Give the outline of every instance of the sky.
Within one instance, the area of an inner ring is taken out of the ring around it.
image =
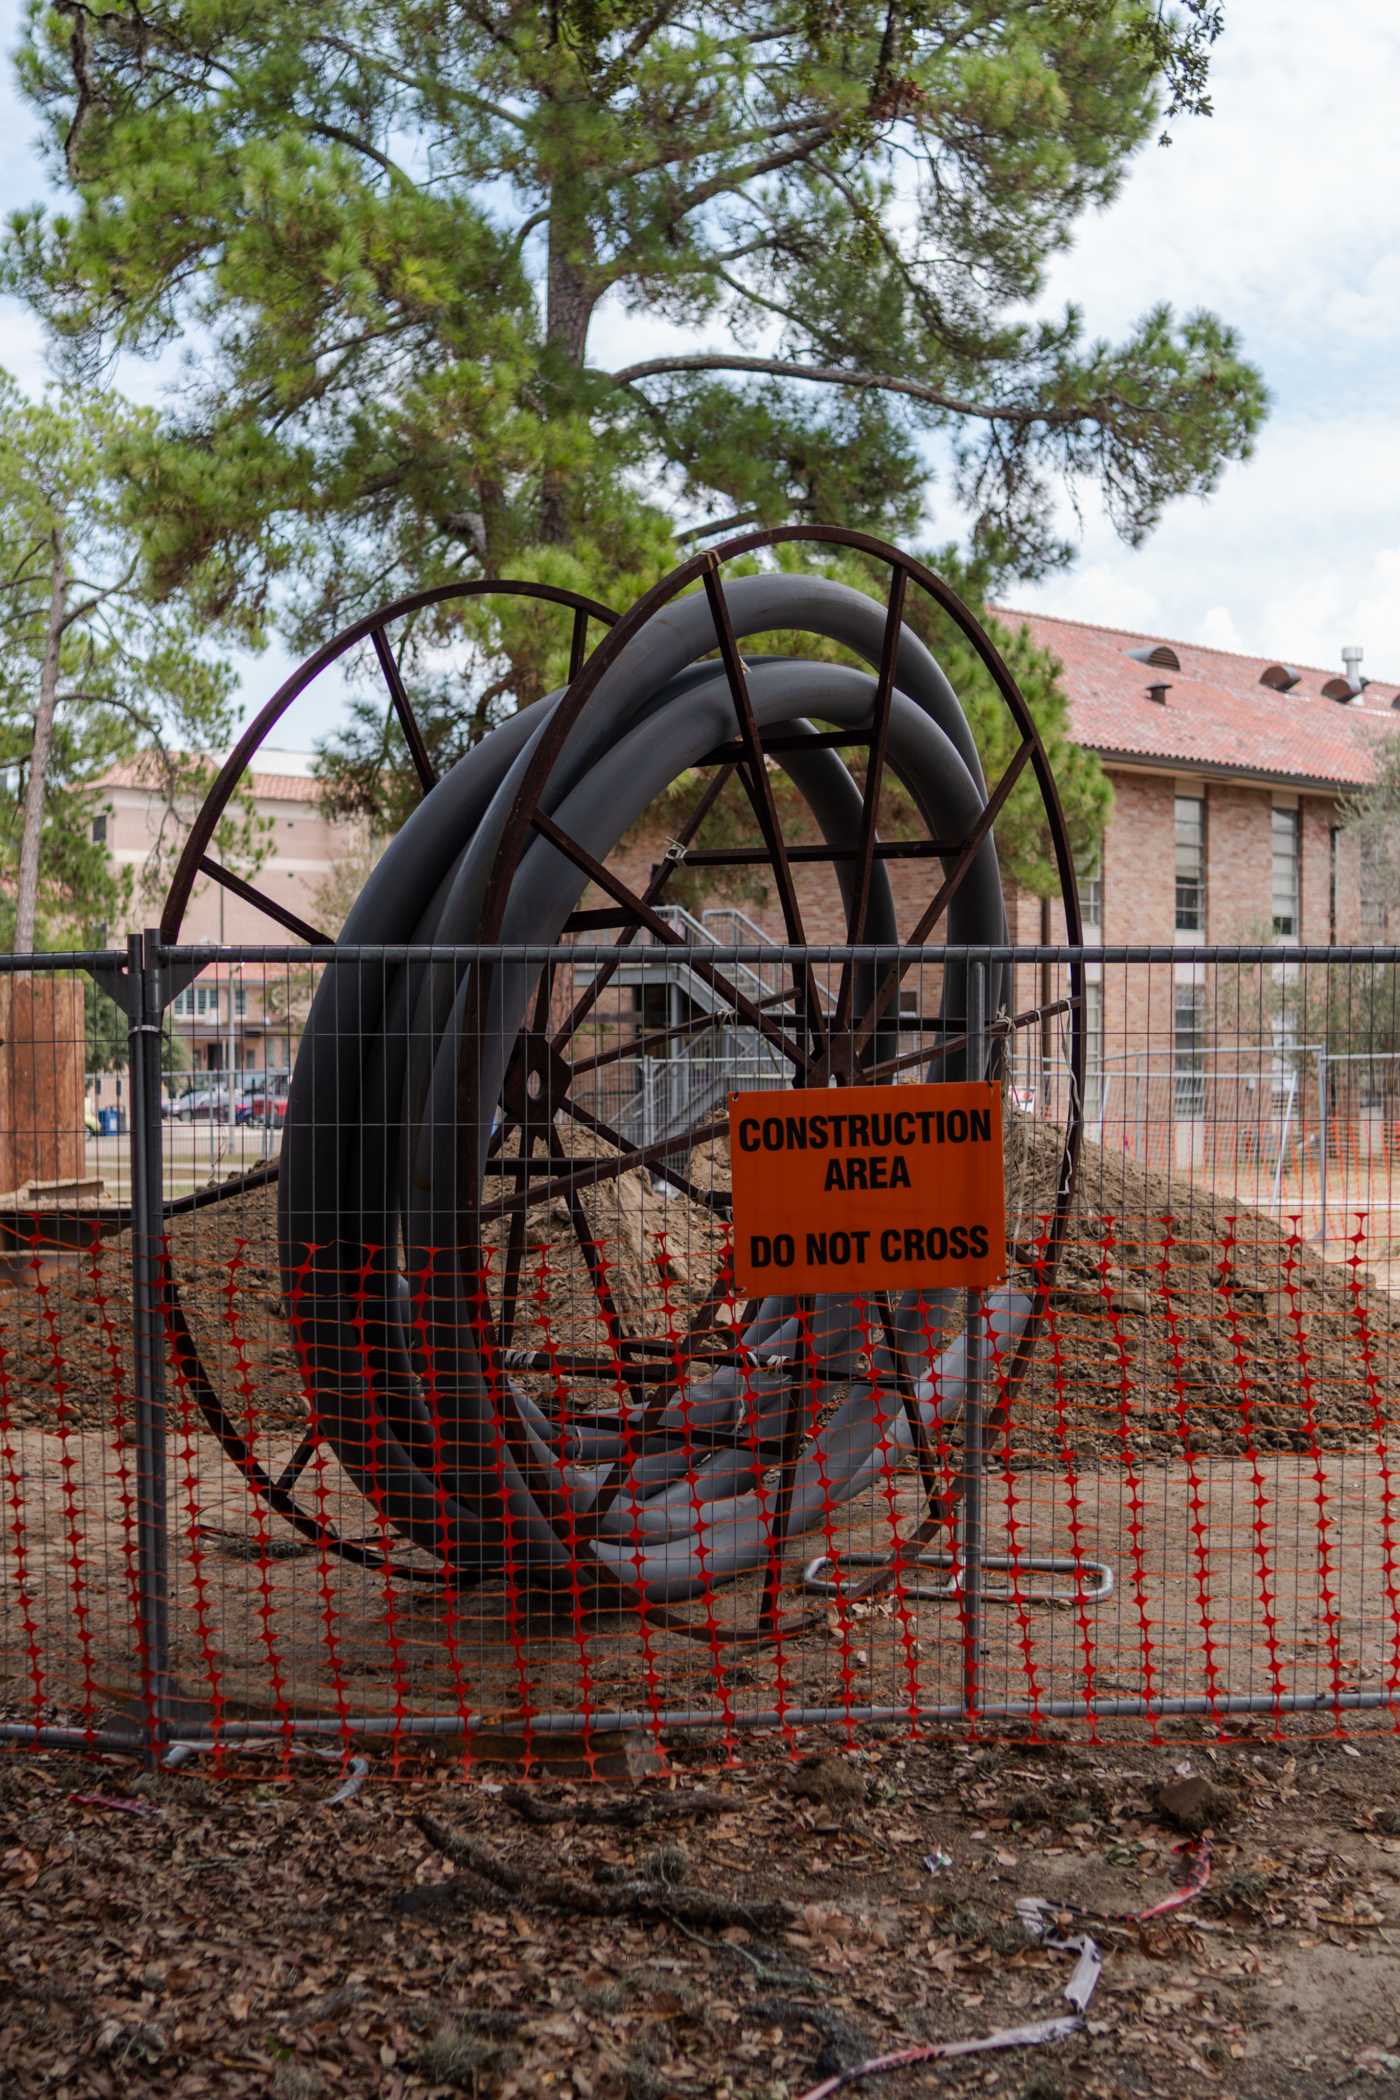
[[[1367,674],[1400,680],[1400,138],[1393,117],[1400,72],[1400,11],[1391,0],[1355,0],[1325,8],[1303,0],[1225,0],[1227,30],[1214,51],[1211,120],[1179,120],[1170,147],[1146,146],[1113,204],[1082,222],[1074,246],[1053,265],[1043,306],[1081,305],[1090,330],[1116,338],[1153,302],[1214,310],[1235,325],[1270,387],[1274,404],[1251,461],[1229,468],[1212,497],[1177,503],[1142,549],[1123,547],[1091,499],[1073,532],[1081,551],[1072,570],[1006,594],[1021,607],[1340,670],[1343,644],[1361,644]],[[0,214],[33,200],[43,189],[31,116],[16,97],[7,65],[0,81]],[[636,360],[677,343],[678,331],[603,313],[589,348],[601,363]],[[40,331],[22,308],[0,300],[0,362],[29,388],[43,383]],[[288,665],[279,651],[240,664],[247,712],[272,691]],[[932,491],[929,539],[954,537],[957,523]],[[327,703],[287,729],[301,742],[331,726]],[[17,0],[0,0],[0,46],[12,48],[20,24]],[[684,338],[687,347],[718,347],[710,338]]]

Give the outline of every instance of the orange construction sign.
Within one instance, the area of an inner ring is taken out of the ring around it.
[[[754,1294],[965,1285],[979,1289],[1004,1280],[1006,1268],[1002,1103],[997,1085],[971,1082],[733,1093],[729,1096],[735,1271],[739,1287]]]

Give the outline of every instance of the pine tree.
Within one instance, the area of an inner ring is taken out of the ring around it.
[[[164,845],[180,843],[182,814],[207,784],[210,753],[226,740],[231,727],[232,673],[208,649],[187,604],[153,602],[145,582],[139,536],[124,517],[125,491],[109,462],[116,448],[149,435],[152,418],[107,392],[90,392],[77,399],[30,402],[0,373],[0,879],[0,938],[19,953],[32,953],[40,935],[59,947],[84,942],[120,918],[133,897],[132,870],[112,863],[103,834],[103,776],[116,764],[135,760],[170,814]],[[227,821],[227,846],[244,863],[256,846],[241,807]],[[165,858],[157,838],[150,873],[157,881]]]
[[[11,227],[9,272],[78,360],[191,346],[162,424],[125,447],[157,579],[195,585],[208,612],[256,637],[273,612],[305,643],[392,592],[463,575],[530,574],[623,605],[674,559],[677,522],[822,518],[908,537],[948,494],[973,522],[964,552],[981,578],[1039,575],[1070,558],[1052,504],[1060,477],[1096,485],[1125,538],[1140,541],[1174,497],[1210,491],[1226,463],[1246,455],[1265,406],[1261,381],[1220,319],[1154,307],[1121,344],[1088,340],[1079,314],[1024,318],[1083,214],[1107,201],[1167,109],[1201,109],[1216,5],[1193,0],[1172,14],[1141,0],[706,0],[320,0],[314,11],[271,0],[32,0],[19,65],[71,206],[22,214]],[[418,628],[421,664],[449,629],[477,646],[501,708],[530,698],[560,675],[559,649],[542,623],[491,607]],[[605,365],[596,353],[603,311],[671,322],[705,346]],[[433,727],[448,750],[483,727],[479,714],[445,707]]]

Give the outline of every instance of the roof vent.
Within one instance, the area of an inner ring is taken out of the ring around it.
[[[1352,695],[1359,700],[1368,682],[1359,671],[1365,653],[1360,645],[1347,645],[1342,647],[1341,654]]]
[[[1168,683],[1153,683],[1148,685],[1147,690],[1148,698],[1156,704],[1165,705],[1167,695],[1171,688]]]
[[[1301,673],[1292,666],[1276,663],[1265,669],[1260,675],[1259,684],[1283,694],[1290,691],[1301,681]]]
[[[1322,696],[1342,703],[1350,703],[1356,696],[1348,679],[1338,677],[1327,680],[1321,688]]]
[[[1132,659],[1153,667],[1179,672],[1181,665],[1177,652],[1164,642],[1132,649],[1128,653]]]

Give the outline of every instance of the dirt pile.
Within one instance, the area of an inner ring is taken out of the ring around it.
[[[72,1254],[36,1254],[18,1266],[0,1297],[0,1359],[11,1421],[36,1426],[105,1426],[130,1437],[133,1405],[132,1237],[124,1230]],[[202,1362],[226,1407],[239,1423],[280,1429],[305,1418],[294,1353],[283,1309],[277,1268],[276,1191],[270,1185],[171,1219],[168,1237],[169,1265]],[[177,1411],[188,1397],[171,1377],[169,1398]]]
[[[1372,1440],[1391,1429],[1396,1301],[1372,1288],[1357,1246],[1345,1262],[1325,1262],[1292,1220],[1272,1217],[1195,1181],[1146,1169],[1129,1155],[1085,1144],[1068,1234],[1049,1300],[1049,1315],[1014,1417],[1013,1452],[1028,1459],[1100,1452],[1105,1446],[1183,1459],[1186,1449],[1225,1455]],[[1035,1259],[1053,1203],[1060,1150],[1057,1134],[1014,1116],[1008,1127],[1008,1192],[1014,1280],[1034,1291],[1042,1276]]]
[[[1136,1451],[1181,1459],[1187,1449],[1224,1455],[1371,1441],[1388,1425],[1395,1337],[1394,1300],[1371,1288],[1360,1258],[1329,1265],[1290,1226],[1180,1176],[1172,1178],[1086,1145],[1068,1238],[1050,1290],[1048,1319],[1012,1418],[1011,1463],[1062,1465]],[[572,1201],[560,1192],[532,1210],[513,1257],[508,1218],[487,1229],[492,1311],[499,1315],[505,1274],[519,1266],[513,1348],[562,1353],[575,1407],[615,1403],[616,1385],[583,1378],[580,1359],[615,1364],[617,1336],[681,1334],[709,1293],[724,1245],[722,1222],[696,1198],[634,1171],[589,1181]],[[130,1240],[124,1232],[74,1255],[23,1263],[0,1301],[0,1393],[15,1423],[122,1427],[131,1414]],[[275,1188],[251,1190],[170,1222],[170,1263],[201,1359],[225,1407],[243,1427],[279,1430],[303,1421],[306,1411],[277,1270]],[[1008,1120],[1008,1207],[1013,1281],[1032,1292],[1049,1280],[1036,1258],[1053,1202],[1059,1159],[1058,1134],[1013,1114]],[[677,1165],[696,1190],[727,1188],[724,1147],[708,1143]],[[557,1140],[562,1152],[587,1164],[614,1156],[601,1140],[575,1127]],[[545,1398],[549,1376],[521,1374]]]

